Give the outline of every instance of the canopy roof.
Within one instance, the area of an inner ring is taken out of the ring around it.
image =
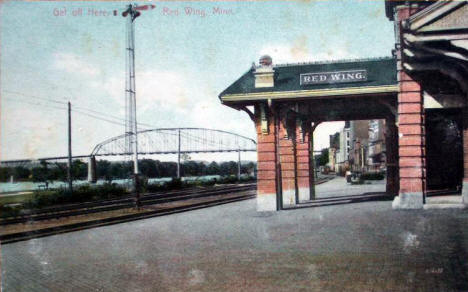
[[[397,83],[396,72],[396,60],[391,57],[383,57],[385,58],[344,60],[329,62],[320,62],[296,64],[277,65],[273,67],[274,73],[274,87],[255,88],[255,68],[252,68],[226,89],[219,96],[223,102],[228,102],[255,100],[264,99],[268,96],[279,98],[286,95],[290,98],[294,96],[301,97],[327,95],[339,95],[341,91],[345,95],[348,89],[357,93],[375,93],[381,88],[395,92]],[[351,82],[301,84],[301,74],[316,73],[324,73],[346,71],[351,71],[354,70],[364,70],[368,73],[365,81]]]

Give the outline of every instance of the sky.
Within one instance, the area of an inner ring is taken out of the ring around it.
[[[145,11],[136,20],[135,31],[136,53],[136,88],[138,121],[156,128],[171,127],[202,127],[230,131],[256,139],[254,126],[247,114],[221,105],[217,95],[244,74],[264,54],[271,55],[274,64],[328,60],[390,56],[394,43],[393,23],[386,19],[383,0],[312,0],[308,1],[210,1],[174,2],[164,1],[136,2],[141,5],[150,3],[156,5],[155,10]],[[124,126],[115,122],[123,123],[125,100],[125,18],[111,14],[114,9],[122,11],[127,2],[64,2],[56,1],[38,2],[2,1],[0,8],[0,160],[61,156],[67,155],[67,114],[65,102],[71,101],[74,111],[72,115],[73,155],[88,155],[97,143],[124,133]],[[315,132],[315,150],[328,147],[329,135],[339,130],[343,122],[321,124]],[[202,159],[228,160],[236,159],[236,154],[206,156]],[[255,160],[255,153],[251,153],[242,158]],[[92,115],[114,121],[113,123],[97,119]],[[186,14],[191,9],[199,13]],[[227,12],[223,14],[214,13],[221,10]]]

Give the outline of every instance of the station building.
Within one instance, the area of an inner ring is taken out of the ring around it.
[[[219,97],[223,104],[246,112],[254,123],[257,131],[258,155],[257,210],[262,211],[278,210],[315,199],[314,183],[313,132],[319,123],[331,121],[370,120],[384,120],[387,174],[386,194],[394,198],[393,208],[414,209],[423,208],[426,202],[426,196],[431,189],[456,188],[460,196],[460,205],[468,203],[468,1],[385,1],[386,13],[390,21],[394,21],[396,39],[392,57],[369,59],[278,65],[268,55],[261,58],[259,64],[255,65],[221,93]]]

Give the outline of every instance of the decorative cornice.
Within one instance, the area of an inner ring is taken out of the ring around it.
[[[345,88],[322,89],[314,90],[306,90],[271,92],[264,92],[240,94],[229,94],[220,97],[223,102],[233,102],[252,101],[283,99],[306,98],[349,95],[371,94],[388,93],[397,93],[399,89],[398,85],[375,86]]]
[[[389,56],[388,57],[384,57],[364,58],[356,58],[331,60],[315,61],[300,62],[292,63],[288,63],[278,64],[274,65],[274,68],[286,67],[290,67],[304,65],[314,65],[327,64],[348,63],[361,62],[374,61],[387,60],[394,59],[393,57]]]

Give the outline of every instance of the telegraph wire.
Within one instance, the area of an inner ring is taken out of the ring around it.
[[[54,103],[67,105],[67,102],[55,100],[55,99],[40,97],[35,95],[27,94],[15,91],[12,91],[3,89],[1,90],[8,93],[17,94],[26,97],[31,97],[42,100],[52,102]]]
[[[101,117],[75,109],[76,110],[72,109],[72,113],[73,112],[91,117],[95,119],[96,119],[104,121],[117,125],[121,126],[125,126],[126,125],[122,122],[112,121],[112,120]],[[13,101],[26,103],[31,105],[40,106],[48,108],[53,108],[61,110],[69,110],[67,109],[68,108],[51,105],[47,105],[39,103],[30,102],[30,101],[21,100],[10,98],[5,97],[4,99],[7,99]]]
[[[52,105],[47,105],[35,102],[23,100],[15,99],[7,97],[3,97],[2,99],[5,99],[13,101],[26,103],[32,105],[41,106],[49,108],[53,108],[63,110],[67,110],[67,108],[63,107],[56,106]]]
[[[18,102],[20,102],[32,105],[45,107],[48,108],[53,108],[61,110],[68,110],[68,108],[50,105],[46,105],[44,104],[38,103],[22,100],[15,99],[11,98],[4,98],[6,99]],[[72,110],[72,112],[74,112],[92,117],[96,119],[102,120],[107,122],[115,124],[121,126],[125,124],[121,123],[118,122],[114,121],[113,121],[100,117],[83,112],[75,110]]]
[[[86,111],[92,112],[92,113],[104,116],[108,116],[106,117],[111,118],[121,121],[126,121],[126,119],[109,114],[90,109],[80,106],[75,105],[72,107],[77,108]],[[57,101],[59,100],[54,99],[41,97],[33,95],[26,94],[19,92],[7,90],[3,90],[3,91],[15,94],[18,94],[27,97],[27,96],[32,97],[43,100],[65,105],[67,105],[67,102]],[[137,123],[145,127],[153,128],[156,126],[144,123]]]
[[[79,106],[74,105],[73,107],[78,109],[72,109],[72,111],[79,113],[98,119],[112,123],[120,125],[125,126],[126,119],[109,114],[104,113],[94,110]],[[26,94],[19,92],[7,90],[1,90],[8,93],[17,94],[26,97],[32,97],[41,100],[54,103],[63,105],[67,105],[67,102],[59,101],[55,99],[41,97],[34,95]],[[48,105],[44,105],[36,103],[33,103],[29,101],[21,100],[10,98],[5,97],[5,99],[11,100],[13,101],[29,103],[29,104],[43,106],[48,106],[53,108],[66,110],[68,108],[61,108],[56,106]],[[144,128],[155,128],[155,126],[150,124],[142,123],[137,123]],[[91,112],[95,114],[86,113],[85,111]],[[114,119],[119,121],[113,121],[109,119]],[[102,117],[96,116],[96,114],[101,116]]]
[[[110,118],[112,118],[126,122],[127,120],[123,118],[119,117],[109,114],[104,113],[94,110],[79,106],[74,105],[74,109],[75,108],[91,112],[97,114],[106,116]],[[147,126],[145,127],[155,128],[155,126],[149,124],[143,123],[138,123],[138,125]]]

